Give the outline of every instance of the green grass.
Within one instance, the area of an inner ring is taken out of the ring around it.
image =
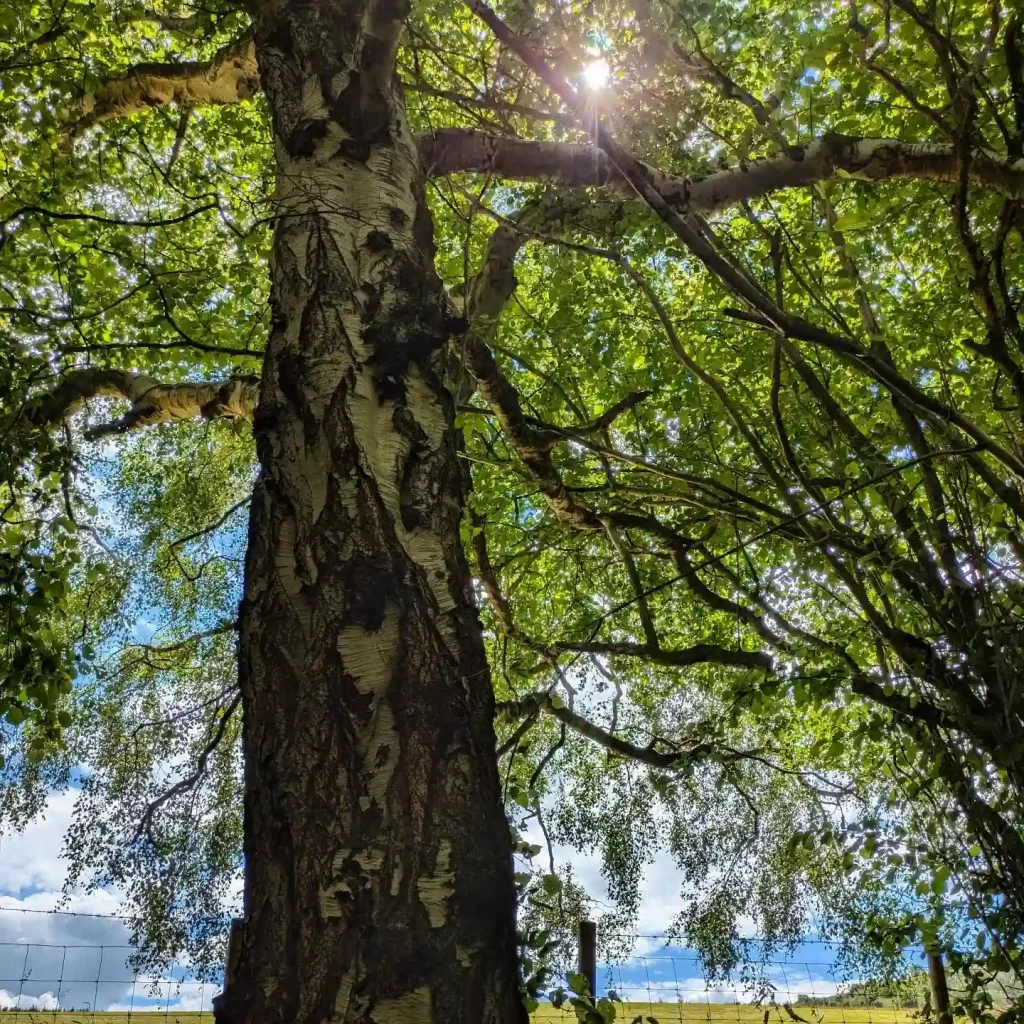
[[[748,1005],[693,1003],[643,1003],[616,1004],[618,1012],[616,1024],[630,1024],[638,1016],[652,1016],[661,1024],[688,1024],[702,1021],[714,1024],[765,1024],[765,1010]],[[82,1011],[26,1011],[0,1011],[0,1024],[126,1024],[150,1021],[165,1024],[213,1024],[213,1012],[174,1012],[138,1010],[131,1014]],[[797,1005],[793,1010],[809,1024],[911,1024],[915,1019],[911,1012],[886,1008],[802,1007]],[[534,1024],[574,1024],[575,1018],[571,1011],[557,1010],[544,1003],[532,1017]],[[768,1024],[795,1024],[782,1008],[773,1008],[769,1011]]]
[[[616,1024],[630,1024],[638,1016],[652,1016],[661,1024],[673,1024],[706,1021],[715,1024],[766,1024],[766,1009],[746,1004],[698,1003],[660,1003],[635,1002],[623,1004],[616,1003],[617,1013]],[[884,1008],[808,1007],[796,1005],[792,1010],[808,1024],[909,1024],[914,1019],[909,1011]],[[535,1024],[569,1024],[576,1019],[573,1014],[543,1004],[532,1017]],[[768,1011],[767,1024],[796,1024],[782,1008],[772,1008]]]

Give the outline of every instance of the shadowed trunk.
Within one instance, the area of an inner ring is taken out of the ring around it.
[[[431,230],[416,151],[392,70],[404,9],[361,0],[265,3],[257,12],[255,35],[260,74],[272,110],[277,172],[277,217],[272,258],[272,328],[254,426],[262,474],[253,502],[239,653],[245,716],[245,915],[216,1017],[220,1024],[312,1024],[325,1021],[521,1023],[526,1019],[517,990],[511,844],[500,800],[492,724],[493,698],[459,532],[466,481],[457,456],[452,403],[438,375],[448,334],[441,287],[432,266]]]

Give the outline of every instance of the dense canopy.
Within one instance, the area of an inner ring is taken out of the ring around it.
[[[995,1],[521,0],[420,0],[407,14],[396,62],[433,220],[433,258],[450,306],[444,372],[472,485],[461,522],[493,678],[503,798],[520,840],[523,920],[561,931],[597,911],[621,934],[634,924],[644,867],[659,849],[675,856],[685,903],[676,931],[718,971],[745,957],[744,933],[763,936],[757,955],[812,928],[886,955],[921,942],[983,966],[982,978],[1024,971],[1024,657],[1021,647],[1024,543],[1024,29],[1013,3]],[[4,825],[23,825],[54,787],[83,787],[68,845],[76,882],[119,886],[150,962],[183,950],[217,964],[242,875],[242,715],[235,652],[263,355],[274,322],[268,262],[275,227],[275,143],[248,11],[228,1],[8,0],[0,3],[0,504],[0,711],[4,718]],[[530,846],[535,838],[601,854],[612,906],[595,907],[561,866]],[[298,152],[345,151],[305,93]]]

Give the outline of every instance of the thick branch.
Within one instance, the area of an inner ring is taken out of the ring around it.
[[[561,523],[577,530],[604,532],[608,523],[621,529],[637,529],[657,538],[668,547],[685,542],[682,537],[655,517],[609,510],[599,513],[576,499],[566,486],[552,456],[552,450],[559,437],[555,431],[535,428],[523,411],[518,393],[498,365],[491,351],[474,330],[468,330],[461,340],[464,361],[475,378],[481,395],[488,403],[502,427],[511,446],[537,484],[549,507]]]
[[[544,180],[575,186],[600,186],[612,183],[622,190],[626,189],[625,183],[601,151],[590,145],[559,142],[538,142],[512,138],[461,128],[448,128],[421,134],[417,138],[422,166],[429,177],[434,178],[462,172],[489,173],[502,178]]]
[[[599,122],[590,130],[596,143],[639,196],[720,283],[728,291],[741,298],[766,321],[773,333],[823,347],[865,372],[884,386],[892,394],[904,398],[920,411],[945,419],[956,426],[1018,477],[1024,480],[1024,462],[1011,450],[998,442],[962,413],[903,377],[885,361],[878,359],[854,340],[834,334],[801,317],[788,314],[777,306],[752,278],[720,253],[702,228],[699,216],[682,214],[667,201],[649,179],[649,169],[612,139],[603,123]],[[572,86],[508,28],[483,0],[465,0],[466,5],[557,95],[577,113],[582,128],[589,123],[579,114],[580,100]],[[967,178],[969,150],[959,155],[960,181]]]
[[[625,642],[595,642],[559,642],[554,645],[556,649],[596,654],[606,654],[639,658],[654,663],[668,666],[683,667],[698,664],[717,664],[742,668],[773,669],[773,658],[765,652],[751,652],[726,648],[718,645],[704,643],[677,650],[665,650],[649,644],[640,644]]]
[[[603,530],[603,522],[593,511],[577,502],[568,492],[552,460],[551,451],[556,438],[548,432],[538,430],[531,425],[523,412],[518,394],[499,367],[490,350],[472,329],[462,339],[465,362],[476,380],[478,389],[497,417],[516,453],[536,481],[549,506],[561,522],[575,528],[593,531]]]
[[[911,179],[956,182],[959,178],[959,158],[954,145],[903,142],[895,139],[853,137],[830,133],[806,146],[789,147],[785,154],[739,166],[701,178],[667,175],[639,162],[651,186],[676,210],[709,212],[769,193],[842,177],[869,180]],[[526,141],[455,128],[421,135],[418,140],[424,168],[432,178],[460,172],[488,173],[509,179],[548,180],[569,186],[610,186],[623,195],[635,198],[635,191],[603,152],[587,144]],[[971,182],[1012,198],[1024,198],[1024,159],[1013,159],[991,150],[974,150],[968,167]]]
[[[71,129],[72,137],[78,136],[93,125],[150,109],[175,104],[189,106],[234,104],[250,98],[259,90],[259,76],[251,30],[219,49],[210,61],[166,64],[144,63],[136,65],[121,75],[110,79],[81,99]]]
[[[865,180],[914,179],[957,182],[960,164],[955,146],[829,134],[806,146],[789,147],[784,154],[699,178],[665,174],[642,164],[649,183],[673,209],[708,212],[769,193],[843,176]],[[250,32],[222,47],[210,61],[137,65],[82,97],[71,133],[76,136],[94,124],[169,105],[233,104],[249,98],[259,89],[259,76]],[[632,198],[636,192],[602,150],[587,144],[526,141],[454,127],[420,135],[417,139],[427,176],[438,177],[461,172],[485,173],[516,180],[548,180],[571,186],[608,186]],[[979,148],[970,154],[969,175],[971,182],[1012,198],[1024,199],[1024,161]]]
[[[83,368],[68,373],[58,386],[40,398],[27,416],[37,426],[52,427],[66,420],[91,398],[100,397],[122,398],[132,403],[129,411],[117,420],[91,429],[87,435],[90,439],[139,427],[177,420],[201,417],[208,419],[223,417],[251,421],[258,399],[258,380],[251,377],[232,378],[226,381],[185,382],[178,384],[163,384],[143,374],[100,368]]]
[[[943,728],[951,731],[957,728],[940,708],[929,702],[919,698],[913,699],[907,695],[896,691],[889,693],[883,685],[861,674],[855,674],[851,682],[851,689],[856,694],[889,709],[898,715],[918,721],[932,728]]]
[[[496,617],[507,635],[515,635],[516,632],[507,598],[502,594],[496,573],[490,560],[484,529],[485,523],[482,517],[470,507],[470,513],[473,530],[472,537],[472,545],[477,561],[479,578]]]
[[[586,207],[585,203],[569,197],[555,196],[527,202],[517,214],[501,220],[489,239],[487,252],[480,270],[470,284],[463,312],[472,323],[475,331],[487,342],[493,337],[498,318],[517,287],[515,264],[521,248],[537,230],[554,230],[575,220]]]

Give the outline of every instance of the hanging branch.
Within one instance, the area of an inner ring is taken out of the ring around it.
[[[200,754],[193,772],[173,785],[148,805],[137,827],[135,834],[137,839],[145,831],[151,842],[155,842],[151,829],[154,817],[159,809],[177,796],[192,789],[205,775],[209,758],[218,747],[223,739],[234,712],[241,702],[242,696],[239,690],[229,705],[221,710],[217,725]]]

